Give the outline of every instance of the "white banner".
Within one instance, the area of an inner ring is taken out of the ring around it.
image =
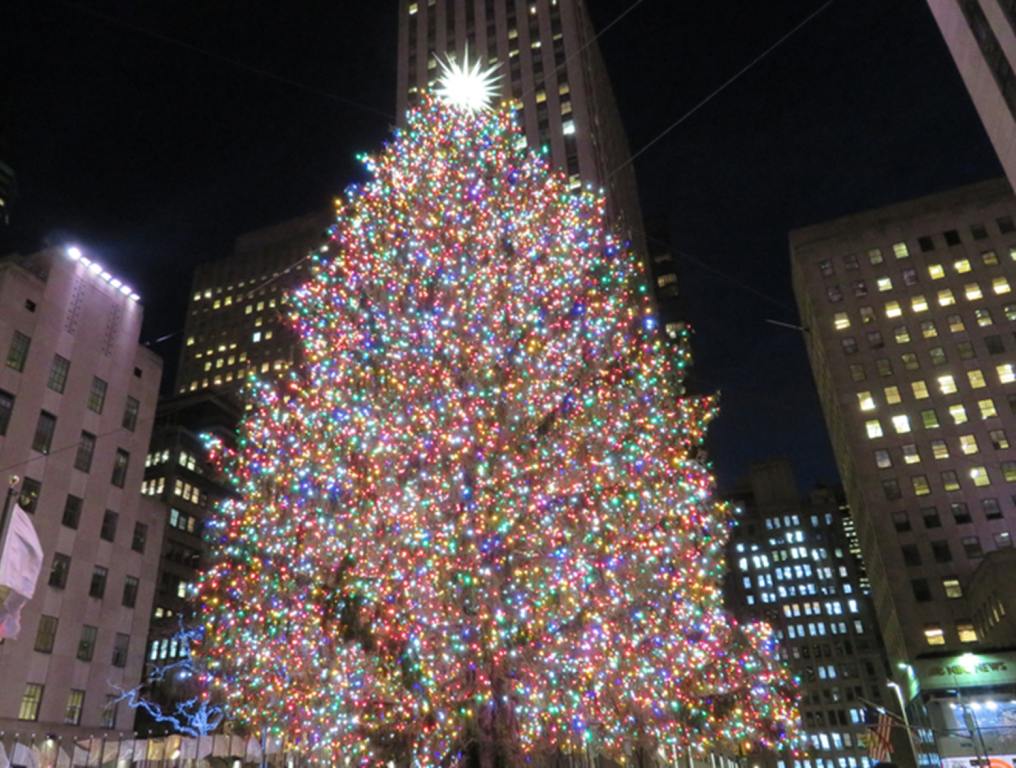
[[[0,545],[0,639],[16,638],[20,630],[20,616],[22,607],[33,597],[43,563],[43,551],[30,516],[16,503],[12,510],[6,534]]]

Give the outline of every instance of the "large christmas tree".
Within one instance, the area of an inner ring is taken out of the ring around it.
[[[657,336],[642,267],[608,226],[602,194],[570,191],[566,178],[528,150],[510,112],[427,96],[379,156],[365,159],[371,180],[346,196],[327,245],[314,255],[313,278],[291,296],[291,320],[301,336],[305,363],[280,384],[254,382],[237,452],[224,458],[240,494],[224,505],[212,533],[215,560],[200,584],[207,632],[204,650],[234,718],[357,764],[516,765],[553,752],[600,754],[619,760],[677,747],[768,748],[785,740],[796,719],[792,682],[778,662],[766,627],[738,625],[722,611],[721,585],[729,509],[710,500],[713,478],[695,459],[713,403],[677,399],[671,385],[681,363]]]

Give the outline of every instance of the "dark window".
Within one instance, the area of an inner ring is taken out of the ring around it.
[[[131,608],[135,607],[139,585],[139,581],[136,577],[127,576],[124,583],[122,599],[122,605]]]
[[[881,332],[877,330],[867,331],[867,340],[871,349],[879,349],[884,347],[884,341]]]
[[[967,524],[973,522],[967,504],[962,502],[956,502],[949,505],[956,524]]]
[[[62,518],[62,525],[72,529],[77,529],[80,519],[83,502],[81,498],[73,495],[68,495],[66,500]]]
[[[17,371],[23,371],[29,350],[31,341],[30,337],[20,332],[15,331],[9,349],[6,361],[7,366]]]
[[[14,395],[0,389],[0,436],[5,435],[9,426],[15,401]]]
[[[70,361],[67,359],[57,354],[54,357],[49,374],[47,385],[49,388],[59,393],[63,393],[66,385],[69,369]]]
[[[907,512],[901,511],[893,514],[894,525],[897,532],[906,532],[911,530],[911,524]]]
[[[68,577],[71,561],[69,556],[59,553],[55,553],[52,562],[48,583],[52,587],[60,589],[65,588]]]
[[[968,558],[980,558],[983,554],[979,539],[975,536],[965,537],[962,539],[962,543],[965,553]]]
[[[38,420],[32,444],[32,449],[47,455],[50,451],[56,424],[56,416],[45,411],[41,411]]]
[[[925,528],[930,529],[941,527],[941,520],[937,508],[932,507],[921,508],[921,514]]]
[[[1012,216],[1006,215],[995,220],[1002,234],[1009,234],[1016,231],[1016,225],[1014,225],[1014,220]]]
[[[137,378],[141,378],[142,376],[142,369],[138,367],[134,367],[133,371],[133,375]]]
[[[917,566],[921,565],[921,559],[919,551],[916,545],[905,545],[900,548],[901,550],[904,562],[907,566]]]
[[[98,377],[93,377],[87,403],[88,410],[101,414],[103,410],[108,387],[107,382]]]
[[[866,378],[866,372],[863,364],[851,364],[849,367],[851,378],[854,382],[864,381]]]
[[[35,640],[34,650],[41,653],[51,653],[53,649],[58,625],[58,619],[52,616],[42,615],[40,619]]]
[[[83,625],[81,634],[77,651],[77,659],[84,661],[89,661],[93,658],[98,630],[95,626]]]
[[[982,510],[986,518],[990,520],[999,519],[1003,517],[1000,505],[996,498],[984,498],[981,503],[982,505]]]
[[[947,361],[946,353],[942,347],[934,347],[929,350],[929,356],[933,365],[944,365]]]
[[[951,549],[947,540],[931,541],[931,548],[935,562],[940,563],[947,563],[952,561]]]
[[[148,525],[138,522],[135,525],[132,538],[131,549],[138,552],[144,552],[147,537]]]
[[[911,582],[912,589],[914,597],[917,602],[929,602],[931,599],[931,591],[928,583],[926,579],[913,579]]]
[[[84,430],[81,434],[75,457],[74,468],[84,472],[89,472],[94,454],[96,439],[94,435]]]
[[[961,244],[960,234],[955,230],[950,230],[943,233],[945,241],[947,246],[955,246]]]
[[[891,479],[887,479],[882,481],[883,492],[887,500],[898,500],[902,495],[898,481],[893,478]]]
[[[129,636],[118,632],[115,637],[112,659],[112,665],[121,668],[126,666],[128,653],[129,641]]]
[[[122,426],[129,431],[134,431],[136,428],[140,405],[139,401],[135,398],[128,396],[126,402],[125,409],[122,422]]]
[[[989,354],[996,355],[1003,354],[1005,350],[1003,341],[1000,335],[993,335],[984,337],[985,345]]]
[[[101,566],[95,566],[93,572],[89,588],[89,596],[100,599],[102,599],[105,591],[108,573],[108,569]]]
[[[122,449],[117,449],[111,479],[111,483],[116,486],[121,488],[124,486],[129,462],[129,453]]]
[[[987,230],[985,226],[981,224],[975,224],[970,226],[971,235],[974,240],[982,240],[987,238],[988,236]]]
[[[961,359],[966,360],[972,359],[975,355],[973,344],[968,341],[961,341],[956,344],[957,350]]]
[[[30,299],[26,299],[24,303],[25,308],[30,312],[34,313],[37,307],[36,303]]]
[[[31,477],[26,477],[22,482],[19,500],[19,504],[26,512],[33,513],[36,511],[39,497],[41,493],[41,482]]]
[[[901,274],[905,285],[908,286],[913,286],[917,284],[919,280],[917,270],[911,267],[907,267],[902,270]]]
[[[118,514],[111,510],[106,510],[104,514],[100,532],[100,538],[111,542],[115,540],[115,536],[118,520]]]
[[[841,340],[841,343],[844,353],[848,355],[856,353],[858,349],[857,343],[855,337],[847,337]]]
[[[921,252],[929,252],[935,249],[933,238],[930,236],[923,236],[918,238],[918,242]]]

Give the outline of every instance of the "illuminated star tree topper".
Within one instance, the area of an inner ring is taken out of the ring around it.
[[[435,93],[438,98],[455,107],[474,112],[489,109],[498,92],[498,84],[501,78],[496,66],[485,68],[479,57],[470,65],[468,47],[463,57],[463,61],[460,65],[452,58],[439,62],[441,73]]]

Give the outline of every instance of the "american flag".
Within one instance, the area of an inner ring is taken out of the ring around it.
[[[879,717],[877,724],[869,730],[868,749],[869,758],[874,762],[889,762],[892,753],[891,738],[892,719],[888,713],[882,712]]]

